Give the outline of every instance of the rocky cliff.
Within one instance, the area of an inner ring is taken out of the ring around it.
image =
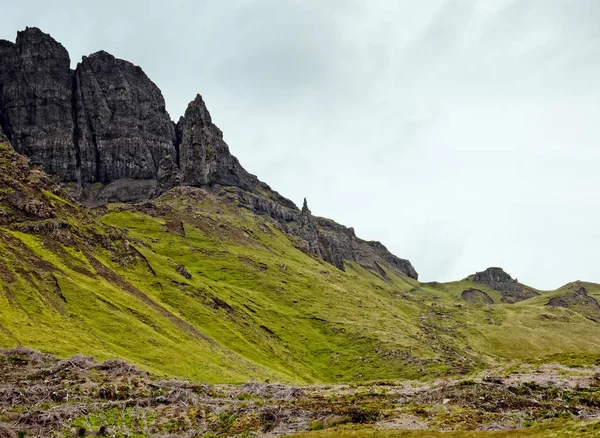
[[[417,273],[409,262],[394,256],[380,243],[363,241],[355,236],[352,228],[347,228],[327,219],[313,218],[307,207],[300,211],[293,202],[285,198],[245,170],[230,152],[220,129],[215,125],[201,96],[197,95],[177,124],[171,121],[161,92],[139,67],[103,51],[84,57],[73,71],[70,67],[70,58],[66,49],[49,35],[36,28],[29,28],[17,34],[16,43],[0,40],[0,126],[17,151],[29,157],[32,163],[70,186],[74,195],[85,202],[135,202],[150,198],[178,185],[205,187],[233,198],[240,205],[259,214],[265,214],[280,222],[283,230],[304,239],[306,251],[344,270],[344,261],[353,261],[382,276],[387,275],[383,265],[392,272],[417,278]]]
[[[501,301],[512,303],[520,301],[539,295],[538,293],[521,285],[516,278],[514,279],[500,267],[491,267],[481,272],[477,272],[473,277],[473,281],[477,283],[483,284],[501,293],[503,297]]]
[[[125,178],[143,180],[157,178],[159,164],[166,156],[174,153],[175,134],[173,124],[166,110],[163,96],[158,88],[139,67],[102,51],[83,58],[74,73],[74,118],[76,122],[75,144],[80,153],[81,178],[83,183],[106,183]]]
[[[57,175],[64,181],[72,181],[76,179],[77,153],[74,143],[75,126],[72,107],[72,74],[69,55],[64,47],[46,34],[35,28],[29,28],[17,34],[16,43],[0,40],[0,123],[17,152],[27,155],[35,164],[40,165],[49,173]]]

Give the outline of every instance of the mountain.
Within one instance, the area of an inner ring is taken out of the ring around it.
[[[381,244],[357,239],[353,230],[327,220],[318,220],[305,224],[315,229],[307,231],[300,228],[301,213],[293,202],[283,197],[245,170],[230,152],[220,129],[214,125],[204,102],[200,95],[193,100],[176,125],[166,112],[163,96],[158,88],[139,67],[102,51],[83,58],[74,71],[70,70],[70,59],[67,50],[49,35],[36,28],[28,28],[17,34],[16,43],[0,40],[0,124],[16,151],[29,157],[34,165],[70,184],[75,197],[88,203],[133,202],[152,198],[177,185],[202,187],[218,191],[225,187],[245,207],[260,214],[266,214],[278,220],[288,232],[313,237],[302,245],[340,269],[344,270],[344,260],[354,261],[369,269],[377,269],[382,264],[395,272],[417,279],[417,273],[410,263],[394,256]]]
[[[302,237],[286,231],[278,220],[245,209],[227,188],[176,187],[156,198],[135,204],[113,204],[91,208],[78,204],[56,177],[49,177],[6,143],[0,145],[0,286],[0,346],[26,345],[62,356],[82,353],[105,359],[120,356],[156,372],[215,382],[266,378],[287,381],[339,381],[407,377],[431,377],[469,373],[505,360],[528,360],[557,353],[600,354],[597,338],[597,324],[584,309],[593,309],[600,287],[593,284],[572,284],[553,292],[535,291],[536,296],[521,301],[507,300],[494,281],[486,285],[478,274],[453,283],[423,283],[378,263],[378,269],[368,270],[355,261],[344,260],[344,272],[312,254]],[[313,217],[306,205],[298,227],[306,230],[325,220]],[[468,290],[477,290],[488,298],[482,303],[472,303]],[[570,293],[585,286],[586,303]]]
[[[199,94],[177,123],[170,121],[160,91],[139,68],[102,51],[84,58],[73,71],[65,48],[35,27],[19,33],[15,43],[0,40],[0,349],[0,367],[23,387],[25,369],[31,372],[32,389],[49,383],[58,394],[66,376],[82,385],[73,391],[98,409],[98,398],[110,404],[101,415],[130,416],[132,405],[119,405],[118,387],[143,398],[153,409],[162,403],[174,405],[199,391],[210,400],[235,398],[236,409],[255,395],[254,390],[156,382],[161,376],[218,384],[265,380],[301,384],[324,382],[336,385],[331,402],[319,394],[308,402],[289,394],[280,400],[298,402],[284,414],[291,423],[299,411],[316,421],[373,422],[382,415],[425,415],[439,428],[442,417],[456,427],[515,427],[551,415],[596,416],[598,391],[585,388],[568,396],[569,384],[549,388],[531,385],[496,387],[496,380],[473,381],[481,373],[527,368],[544,371],[546,366],[583,376],[569,367],[588,367],[587,383],[600,360],[598,337],[600,285],[576,280],[554,291],[542,291],[521,283],[500,267],[491,267],[458,281],[421,283],[410,261],[393,256],[381,243],[358,239],[353,229],[314,215],[305,199],[301,209],[244,169],[230,151]],[[11,417],[46,432],[50,419],[94,422],[81,410],[56,412],[66,400],[53,394],[50,401],[13,388],[0,377],[0,436]],[[155,376],[149,380],[121,374],[105,375],[113,367],[138,371],[110,359],[125,359]],[[442,390],[405,388],[397,379],[437,380]],[[30,352],[24,346],[63,357],[83,354],[110,361],[104,365],[79,357],[64,361]],[[232,423],[218,409],[202,418],[203,424]],[[260,424],[272,423],[276,410],[247,410],[244,415],[260,415]],[[349,390],[355,384],[395,385],[388,394],[375,388]],[[10,403],[18,395],[29,401],[25,412]],[[486,398],[491,392],[506,403],[499,414],[497,403]],[[296,394],[296,388],[277,386],[268,390]],[[446,388],[444,379],[463,379]],[[325,409],[337,418],[317,417]],[[355,410],[358,398],[369,408]],[[170,414],[180,418],[179,404]],[[458,405],[450,415],[447,403]],[[163,424],[155,430],[165,433],[168,427]]]

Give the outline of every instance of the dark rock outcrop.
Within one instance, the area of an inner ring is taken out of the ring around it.
[[[346,227],[326,218],[314,217],[308,206],[305,198],[302,210],[296,221],[296,227],[291,231],[307,244],[300,249],[307,253],[321,258],[344,272],[346,261],[354,262],[376,274],[388,280],[388,274],[383,267],[387,267],[393,274],[407,276],[414,279],[418,279],[418,274],[408,260],[401,259],[390,253],[384,245],[379,242],[362,240],[357,237],[353,228]]]
[[[17,35],[16,43],[0,40],[0,123],[16,151],[25,155],[49,174],[57,175],[65,182],[78,182],[83,185],[97,183],[106,184],[123,178],[156,180],[159,164],[168,154],[175,155],[175,132],[160,91],[138,66],[115,58],[106,52],[99,52],[83,59],[74,72],[70,69],[70,59],[67,50],[50,36],[35,28],[28,28]]]
[[[468,303],[481,305],[492,304],[494,303],[493,299],[485,292],[474,288],[469,289],[465,290],[461,293],[461,297]]]
[[[316,220],[319,230],[319,237],[323,259],[344,271],[344,261],[354,262],[373,272],[381,274],[381,266],[385,266],[397,275],[404,275],[414,279],[418,279],[417,272],[408,260],[398,258],[389,252],[384,245],[376,241],[365,241],[357,237],[353,228],[346,227],[326,218],[317,218]]]
[[[538,293],[521,285],[518,280],[513,278],[501,268],[497,267],[490,267],[484,271],[476,273],[473,278],[473,281],[487,286],[494,290],[501,292],[503,302],[513,303],[527,299],[539,295]]]
[[[243,168],[236,157],[231,154],[228,146],[224,140],[222,131],[212,122],[211,116],[201,96],[197,95],[195,99],[189,104],[184,115],[179,121],[176,127],[177,148],[181,175],[181,184],[199,187],[221,187],[227,192],[234,195],[242,206],[251,210],[258,214],[266,214],[278,220],[293,221],[298,218],[298,208],[293,202],[282,196]]]
[[[287,223],[296,221],[299,216],[299,211],[293,202],[284,198],[276,192],[271,191],[270,188],[266,193],[261,195],[246,191],[234,186],[219,186],[217,191],[220,195],[228,198],[237,203],[242,207],[252,211],[257,214],[269,216],[277,221]]]
[[[506,291],[517,291],[522,289],[520,284],[501,268],[497,267],[490,267],[483,271],[475,274],[473,279],[475,282],[484,284],[493,289],[501,292]]]
[[[77,124],[77,133],[76,140],[80,151],[81,163],[81,177],[83,183],[107,183],[125,178],[144,180],[156,179],[160,162],[168,155],[174,155],[175,132],[170,117],[166,111],[163,97],[159,89],[145,74],[141,68],[101,51],[84,58],[75,71],[75,112]]]
[[[579,313],[591,320],[596,322],[600,322],[600,305],[597,300],[590,296],[589,296],[585,287],[580,287],[575,290],[567,293],[559,297],[552,298],[547,304],[549,306],[566,308]]]
[[[93,186],[84,191],[85,195],[90,204],[104,204],[114,202],[132,203],[151,198],[157,193],[157,181],[154,179],[119,179],[102,187],[95,197],[93,194],[94,190]]]
[[[77,154],[73,139],[75,133],[72,106],[72,77],[69,54],[65,48],[48,35],[35,28],[28,28],[22,32],[18,32],[15,44],[4,40],[0,41],[0,123],[16,151],[29,157],[33,164],[41,166],[48,173],[59,176],[63,181],[76,181]]]
[[[307,253],[324,259],[322,248],[322,246],[317,223],[310,210],[307,204],[306,198],[304,198],[303,206],[300,214],[298,218],[298,227],[296,233],[298,236],[302,238],[306,245],[302,250]]]
[[[177,136],[180,142],[179,147],[179,153],[180,167],[182,171],[184,184],[194,186],[204,186],[216,184],[227,186],[234,186],[252,192],[257,182],[257,178],[245,171],[234,156],[230,153],[227,145],[224,141],[222,131],[213,123],[209,112],[201,96],[197,95],[195,99],[189,104],[184,116],[180,119],[177,125]]]
[[[182,178],[181,172],[175,161],[171,155],[167,155],[160,163],[157,174],[157,189],[159,193],[165,192],[166,191],[181,184]]]
[[[51,192],[59,192],[60,186],[56,180],[32,167],[29,158],[17,153],[8,143],[0,143],[0,193],[0,226],[13,226],[21,222],[42,221],[56,218],[55,208],[42,191]]]

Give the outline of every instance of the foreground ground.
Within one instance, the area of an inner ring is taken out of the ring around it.
[[[600,430],[600,376],[598,367],[569,367],[557,364],[521,365],[459,380],[447,379],[424,382],[396,382],[384,381],[355,384],[293,386],[273,383],[248,383],[241,385],[211,385],[179,380],[162,380],[121,361],[96,362],[90,357],[77,356],[64,360],[23,348],[0,351],[0,437],[27,436],[47,437],[104,436],[122,437],[151,436],[275,436],[297,434],[301,436],[378,437],[414,436],[418,437],[599,436]]]

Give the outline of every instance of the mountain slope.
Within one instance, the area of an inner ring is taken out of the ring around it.
[[[353,261],[368,269],[376,269],[382,265],[401,275],[418,278],[417,273],[409,261],[394,256],[379,242],[366,242],[356,237],[353,230],[329,220],[303,221],[301,212],[293,202],[282,196],[243,168],[224,140],[222,131],[215,125],[201,96],[197,95],[177,124],[170,120],[161,91],[139,67],[101,51],[83,58],[74,71],[70,70],[69,54],[61,44],[39,29],[29,27],[17,34],[16,43],[0,40],[0,125],[17,151],[26,155],[37,165],[69,186],[72,195],[89,206],[113,202],[134,202],[154,198],[169,189],[183,184],[217,191],[224,187],[243,207],[279,220],[286,232],[311,238],[302,247],[344,271],[346,260]]]
[[[5,142],[0,148],[1,185],[0,200],[0,347],[25,345],[63,356],[88,353],[101,359],[120,357],[159,373],[212,382],[231,382],[259,379],[306,382],[429,377],[465,373],[513,359],[528,360],[561,353],[575,354],[593,361],[600,353],[596,323],[573,310],[545,305],[551,298],[569,292],[560,290],[514,304],[503,303],[496,291],[469,278],[458,282],[424,284],[381,267],[381,271],[371,271],[347,261],[345,272],[298,249],[306,241],[284,231],[281,223],[266,215],[258,215],[242,207],[229,191],[178,186],[155,200],[134,204],[116,204],[89,209],[69,199],[57,181],[31,166]],[[490,295],[496,304],[482,306],[464,302],[461,292],[474,286]]]

